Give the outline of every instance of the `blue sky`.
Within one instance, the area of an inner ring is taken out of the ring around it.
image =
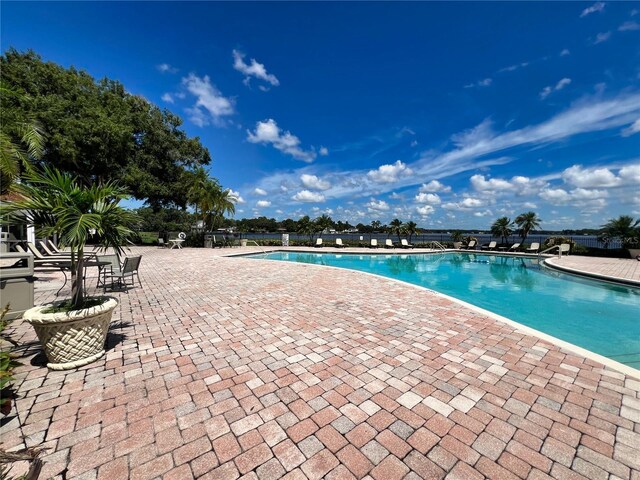
[[[212,155],[211,174],[239,195],[236,218],[264,215],[281,219],[325,214],[353,223],[412,219],[425,228],[487,228],[496,218],[534,209],[547,229],[595,227],[620,214],[640,215],[640,2],[347,3],[81,2],[58,3],[2,2],[1,48],[33,49],[49,61],[86,70],[96,78],[107,77],[121,81],[128,90],[182,116],[187,134],[199,136]]]

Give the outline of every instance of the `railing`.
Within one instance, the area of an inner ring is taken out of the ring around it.
[[[557,248],[558,250],[558,258],[561,258],[563,253],[566,252],[567,255],[569,255],[570,248],[570,244],[564,243],[565,244],[554,245],[542,251],[538,252],[538,259],[539,259],[541,255],[547,252],[549,252]]]
[[[440,242],[436,241],[432,241],[427,243],[427,247],[433,249],[437,249],[441,251],[445,251],[446,249]]]
[[[256,241],[250,240],[246,240],[247,244],[252,243],[257,247],[261,249],[264,254],[268,254],[267,253],[261,245],[259,245]]]

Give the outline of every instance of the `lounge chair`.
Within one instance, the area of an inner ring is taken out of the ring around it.
[[[158,247],[161,248],[166,248],[168,245],[164,240],[163,238],[159,237],[157,241],[158,243]]]
[[[36,247],[32,242],[27,242],[28,253],[29,252],[34,255],[34,260],[42,263],[46,261],[52,263],[69,262],[72,258],[69,256],[57,256],[43,255]]]
[[[407,243],[409,242],[405,239],[401,239],[400,245],[402,249],[403,248],[407,249],[410,248],[414,248],[414,245]]]
[[[530,247],[526,249],[526,252],[529,253],[536,253],[538,252],[540,248],[540,244],[538,242],[534,242],[532,243],[531,243]]]
[[[391,239],[387,239],[386,238],[384,247],[387,248],[395,248],[395,247]]]
[[[72,254],[63,252],[57,253],[51,250],[48,245],[46,241],[40,241],[39,243],[40,247],[44,250],[45,254],[44,256],[46,256],[54,258],[58,257],[62,257],[70,259]]]
[[[335,247],[338,248],[343,248],[346,246],[343,243],[341,238],[336,238],[335,243]]]
[[[39,257],[34,254],[30,251],[25,250],[21,245],[17,244],[14,247],[16,252],[23,253],[31,253],[34,257],[34,266],[38,267],[39,266],[45,266],[54,267],[60,263],[67,263],[71,260],[67,259],[56,259],[44,258],[38,251]]]
[[[370,248],[378,248],[378,244],[377,239],[371,239],[370,242]]]
[[[475,250],[476,248],[477,241],[475,240],[471,240],[466,246],[462,246],[461,249],[471,250]]]
[[[563,254],[569,255],[571,247],[572,246],[568,243],[563,243],[560,245],[560,249],[559,253],[562,257]]]
[[[515,243],[512,245],[507,250],[507,252],[514,252],[518,250],[521,244],[519,243]]]
[[[114,280],[117,280],[117,284],[120,286],[127,286],[127,279],[131,277],[131,286],[135,286],[134,276],[138,277],[138,281],[142,287],[142,285],[138,275],[138,271],[142,256],[135,256],[131,257],[126,257],[120,271],[105,272],[103,279],[104,283],[103,282],[104,291],[106,291],[107,285],[107,281],[111,279],[111,285],[114,286]]]
[[[319,239],[316,239],[315,247],[323,247],[323,239],[321,238],[317,238]]]
[[[71,252],[60,250],[58,247],[53,241],[49,240],[45,240],[47,243],[51,251],[52,251],[57,254],[68,254]]]
[[[497,245],[497,242],[495,241],[491,241],[488,245],[484,246],[481,247],[481,250],[495,250]]]

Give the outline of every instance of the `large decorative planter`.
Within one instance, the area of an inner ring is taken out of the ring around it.
[[[632,248],[634,249],[628,249],[631,258],[640,259],[640,249]]]
[[[105,302],[97,306],[75,311],[54,313],[41,313],[45,310],[51,308],[51,305],[35,307],[26,311],[23,316],[34,328],[49,362],[46,366],[53,370],[64,370],[71,369],[86,365],[98,359],[104,355],[106,338],[113,311],[118,303],[114,298],[108,298]]]
[[[454,249],[459,249],[462,247],[462,243],[464,242],[453,242]]]

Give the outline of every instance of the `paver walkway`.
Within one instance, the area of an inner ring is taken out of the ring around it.
[[[18,372],[18,417],[0,429],[4,449],[26,445],[48,447],[42,478],[95,479],[283,478],[464,479],[640,479],[640,381],[622,374],[481,315],[426,290],[356,272],[299,264],[214,256],[216,251],[188,249],[179,250],[135,249],[143,254],[141,276],[144,286],[120,294],[105,358],[78,370],[66,372],[47,371],[31,328],[19,322],[12,331],[13,337],[28,345]],[[51,300],[60,283],[59,274],[46,274],[37,284],[37,301]]]
[[[547,262],[559,267],[587,273],[597,276],[606,277],[613,279],[622,279],[640,284],[640,261],[633,259],[607,258],[577,256],[554,257],[547,260]]]

